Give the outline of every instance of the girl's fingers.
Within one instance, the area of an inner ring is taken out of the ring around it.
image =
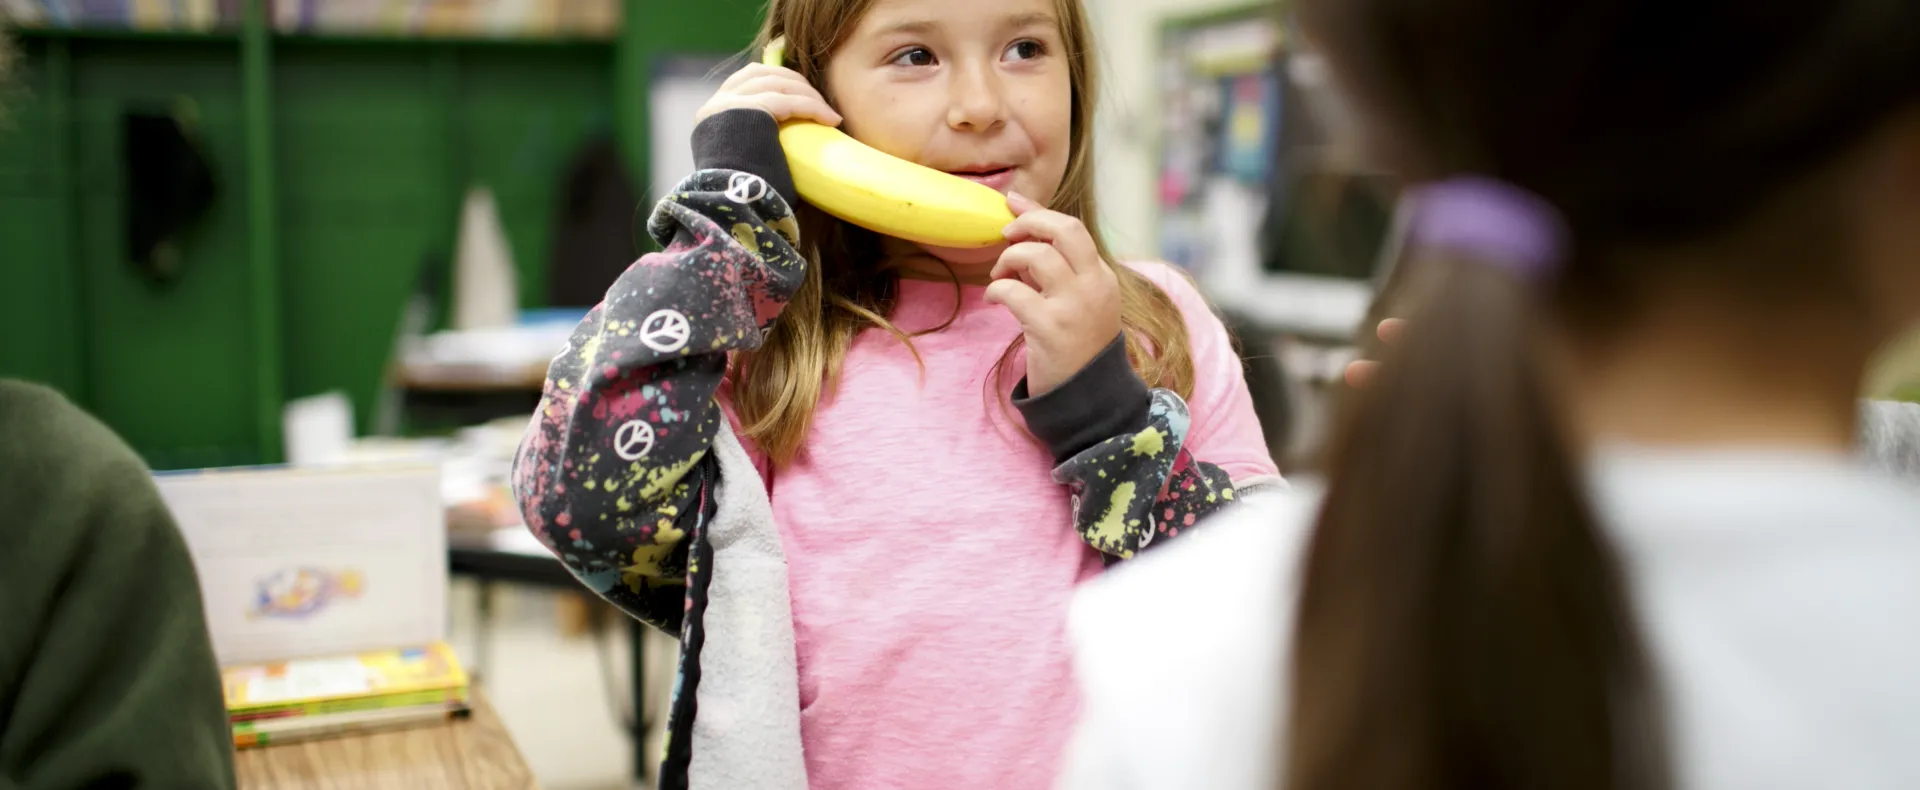
[[[816,88],[796,75],[764,75],[744,81],[731,92],[745,96],[764,93],[778,93],[812,98],[826,104],[824,97]]]
[[[1052,290],[1073,276],[1074,270],[1058,250],[1048,244],[1030,241],[1011,245],[1003,252],[990,273],[990,277],[996,280],[1006,278],[1021,278],[1034,284],[1043,292]]]
[[[1389,318],[1380,322],[1376,329],[1376,334],[1381,341],[1391,344],[1396,342],[1403,332],[1406,324],[1405,319]]]
[[[784,76],[805,84],[805,78],[800,76],[797,71],[781,66],[774,66],[757,62],[747,64],[731,73],[721,84],[720,91],[731,91],[740,85],[752,80],[768,76]]]
[[[1378,370],[1379,362],[1367,360],[1360,360],[1348,364],[1344,372],[1344,379],[1349,386],[1356,389],[1361,389],[1366,387]]]
[[[736,88],[747,81],[772,73],[774,68],[761,63],[749,63],[730,74],[722,83],[718,91],[722,93],[736,92]]]
[[[1002,231],[1008,241],[1018,242],[1031,240],[1045,242],[1056,248],[1076,273],[1094,272],[1093,266],[1103,266],[1097,249],[1084,225],[1080,220],[1058,212],[1044,209],[1031,209],[1020,215]],[[1016,204],[1010,197],[1009,204],[1010,208]]]
[[[1016,320],[1025,327],[1035,322],[1045,308],[1045,298],[1030,286],[1017,279],[998,279],[987,286],[984,296],[986,302],[1006,307]]]
[[[781,121],[796,119],[810,120],[833,126],[842,123],[842,116],[827,103],[822,95],[799,74],[789,69],[761,64],[750,64],[731,74],[701,112],[701,118],[726,110],[745,107],[765,110]]]
[[[1038,209],[1043,208],[1039,203],[1017,192],[1008,191],[1007,196],[1007,201],[1010,209],[1017,217]]]
[[[769,112],[779,121],[783,122],[796,119],[816,121],[831,126],[838,125],[841,117],[822,101],[816,98],[778,93],[764,93],[740,98],[742,105],[758,107]]]

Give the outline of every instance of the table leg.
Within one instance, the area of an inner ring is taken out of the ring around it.
[[[645,636],[646,626],[634,618],[624,616],[629,632],[631,663],[631,679],[630,692],[634,720],[632,736],[633,752],[633,776],[637,787],[645,787],[647,779],[653,772],[653,756],[648,753],[647,742],[651,727],[652,712],[647,703],[646,643]]]
[[[493,581],[483,578],[477,582],[477,620],[475,638],[475,667],[469,668],[469,674],[474,684],[482,684],[484,673],[491,669],[490,656],[491,631],[493,623]]]

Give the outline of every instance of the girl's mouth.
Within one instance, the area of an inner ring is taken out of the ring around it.
[[[1015,168],[1008,166],[987,166],[962,170],[948,171],[953,175],[982,184],[1002,193],[1006,193],[1012,184]]]

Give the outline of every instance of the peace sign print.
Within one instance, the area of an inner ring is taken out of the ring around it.
[[[736,203],[745,204],[758,201],[765,197],[768,187],[767,183],[759,177],[749,173],[737,172],[730,176],[728,186],[724,194],[727,198]]]
[[[650,424],[642,420],[633,420],[623,424],[617,429],[614,439],[614,450],[618,456],[627,461],[637,461],[646,457],[652,449],[655,439],[655,434]]]
[[[690,335],[690,324],[685,315],[673,309],[661,309],[652,313],[644,320],[639,329],[639,340],[651,350],[662,353],[675,353],[687,345]]]

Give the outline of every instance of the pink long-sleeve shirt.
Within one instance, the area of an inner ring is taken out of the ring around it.
[[[993,367],[1021,329],[1005,309],[983,302],[983,287],[962,287],[956,317],[954,285],[903,280],[894,322],[909,332],[951,325],[913,340],[920,360],[892,335],[874,330],[858,336],[847,356],[841,382],[819,405],[799,460],[776,471],[761,465],[787,558],[797,641],[803,741],[810,786],[816,790],[980,788],[1039,790],[1052,786],[1078,706],[1063,625],[1074,587],[1102,571],[1104,560],[1075,530],[1068,490],[1052,478],[1055,461],[993,386]],[[1215,466],[1239,485],[1278,481],[1230,337],[1185,277],[1161,263],[1135,266],[1172,296],[1186,317],[1197,374],[1185,447],[1194,460]],[[1014,356],[1009,382],[1024,372],[1024,356]],[[1182,516],[1166,527],[1166,538],[1187,527]],[[1179,669],[1142,667],[1142,675]]]

